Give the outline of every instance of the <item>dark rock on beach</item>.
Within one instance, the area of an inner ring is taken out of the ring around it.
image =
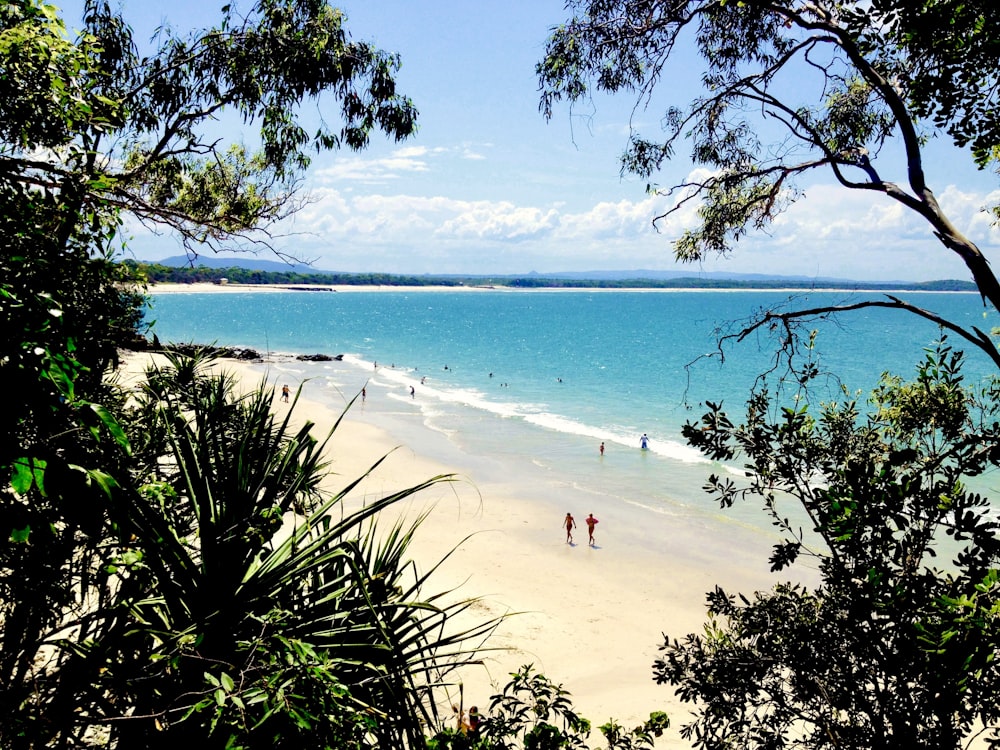
[[[140,336],[121,345],[122,349],[132,351],[153,351],[174,352],[189,356],[200,354],[209,354],[219,358],[224,358],[251,361],[258,361],[263,359],[263,355],[255,349],[243,347],[229,347],[192,343],[161,343],[155,335],[150,339]],[[344,354],[330,355],[321,353],[296,355],[295,359],[301,361],[324,362],[343,360]]]
[[[163,350],[188,355],[202,354],[209,353],[221,358],[225,358],[241,360],[258,360],[262,358],[258,351],[250,348],[238,347],[222,347],[211,345],[180,343],[172,343],[162,346]]]
[[[332,361],[342,361],[343,355],[341,354],[335,356],[319,353],[314,354],[305,354],[296,356],[296,360],[303,361],[323,362]]]
[[[220,354],[221,356],[244,360],[258,360],[262,358],[262,355],[256,350],[248,348],[223,348],[222,351],[227,353]]]

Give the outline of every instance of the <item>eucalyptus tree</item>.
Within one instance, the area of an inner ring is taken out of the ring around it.
[[[1000,396],[997,381],[972,389],[961,381],[961,358],[944,342],[928,352],[912,383],[887,374],[871,396],[867,415],[857,402],[783,409],[772,419],[771,397],[762,391],[749,400],[744,424],[734,424],[718,405],[684,431],[690,443],[715,460],[743,459],[747,482],[714,474],[705,487],[724,509],[747,500],[761,505],[781,537],[771,556],[772,571],[785,571],[806,560],[819,570],[817,586],[781,582],[770,590],[736,596],[717,587],[707,598],[710,618],[702,633],[666,639],[654,668],[656,681],[674,685],[681,699],[695,704],[694,718],[682,732],[697,747],[776,748],[962,748],[984,733],[991,744],[1000,739],[1000,711],[995,697],[1000,686],[1000,528],[991,501],[969,486],[969,480],[995,470],[1000,461]]]
[[[107,502],[112,486],[129,486],[134,457],[123,449],[122,401],[105,377],[117,358],[117,347],[141,326],[141,296],[117,259],[128,220],[173,233],[193,252],[241,244],[268,246],[272,224],[298,206],[298,183],[313,153],[341,148],[362,149],[375,132],[400,140],[415,131],[416,109],[395,88],[399,57],[349,38],[342,13],[320,0],[258,0],[239,11],[235,4],[222,5],[216,26],[181,35],[164,26],[150,43],[138,44],[123,12],[100,0],[86,0],[77,36],[70,37],[56,7],[42,0],[15,0],[0,5],[0,262],[0,379],[13,395],[0,423],[0,470],[10,479],[0,489],[0,745],[39,746],[33,739],[53,730],[45,719],[54,696],[35,689],[59,667],[61,655],[52,644],[80,625],[73,619],[100,597],[94,575],[118,527]],[[250,145],[231,139],[234,128],[220,128],[221,116],[238,124]]]
[[[696,707],[683,736],[702,748],[960,748],[984,731],[995,744],[1000,717],[996,709],[1000,560],[1000,531],[990,502],[965,484],[998,464],[996,383],[975,394],[961,384],[960,356],[943,345],[930,353],[913,384],[887,377],[873,395],[869,411],[847,396],[840,403],[786,406],[762,389],[749,395],[745,424],[734,424],[718,403],[684,432],[689,442],[717,461],[744,458],[745,481],[715,474],[705,487],[725,508],[740,500],[758,501],[782,537],[770,559],[774,572],[785,572],[808,556],[818,565],[819,583],[811,587],[786,582],[753,594],[709,593],[705,632],[667,639],[653,673]],[[638,112],[661,105],[681,76],[703,87],[690,103],[660,108],[662,134],[631,133],[621,169],[649,180],[649,191],[672,199],[656,221],[695,205],[697,224],[673,240],[674,255],[684,262],[730,252],[750,231],[765,230],[790,203],[806,197],[798,187],[805,178],[822,173],[844,189],[894,202],[926,224],[929,240],[958,257],[990,306],[1000,310],[1000,285],[985,256],[943,210],[925,172],[926,139],[940,134],[969,149],[983,168],[995,161],[1000,143],[1000,9],[987,0],[569,0],[570,20],[554,30],[537,69],[547,118],[559,102],[580,103],[598,92],[633,96]],[[799,346],[797,323],[836,311],[834,307],[764,312],[735,335],[774,329],[793,358]],[[1000,356],[989,332],[949,321],[894,296],[854,306],[880,305],[916,313],[937,323],[983,351],[1000,367]],[[656,177],[686,143],[698,176],[664,187]],[[808,360],[795,373],[803,387],[816,372]]]
[[[727,254],[746,233],[766,229],[789,204],[805,197],[797,185],[807,176],[823,172],[844,189],[889,199],[921,219],[941,247],[957,255],[989,304],[1000,308],[1000,285],[984,254],[944,212],[924,170],[926,139],[940,133],[969,148],[981,167],[995,158],[1000,139],[1000,10],[988,0],[812,0],[806,3],[773,0],[569,0],[570,19],[554,29],[537,71],[542,91],[541,109],[550,118],[559,101],[586,102],[594,92],[626,93],[643,112],[671,96],[674,80],[703,86],[690,104],[675,103],[654,112],[663,126],[661,134],[633,131],[622,159],[622,171],[647,178],[650,192],[673,198],[656,221],[696,204],[698,223],[672,241],[677,259],[694,263],[713,254]],[[657,184],[656,175],[688,142],[687,157],[707,175],[664,186]],[[985,351],[1000,367],[1000,356],[987,332],[953,325],[951,329]],[[932,314],[894,298],[879,303],[933,318]],[[768,322],[785,323],[797,317],[795,312],[770,315]],[[892,150],[901,150],[903,159],[893,160]]]
[[[80,35],[70,38],[56,8],[40,0],[20,0],[0,5],[0,198],[5,207],[0,226],[3,296],[4,380],[26,395],[46,388],[57,404],[62,399],[43,374],[52,356],[79,363],[73,374],[78,385],[98,385],[119,344],[139,326],[138,298],[120,285],[127,273],[110,265],[121,246],[125,219],[174,233],[192,252],[241,244],[268,245],[268,226],[298,207],[297,186],[312,153],[344,147],[362,149],[376,131],[400,140],[415,132],[416,109],[395,88],[399,57],[349,39],[342,14],[322,0],[259,0],[242,16],[234,4],[223,5],[217,26],[181,36],[161,27],[149,48],[137,46],[125,17],[102,0],[86,0]],[[3,433],[20,443],[34,416],[17,411]],[[222,116],[241,127],[253,148],[231,137],[232,127],[219,127]],[[301,115],[310,102],[318,114]]]

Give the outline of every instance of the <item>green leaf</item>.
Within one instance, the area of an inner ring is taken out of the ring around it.
[[[31,490],[32,486],[36,486],[41,494],[45,497],[44,478],[46,466],[46,461],[36,458],[22,457],[14,461],[12,468],[11,486],[15,493],[22,495],[26,494]]]
[[[90,483],[97,485],[108,497],[111,497],[112,493],[119,485],[116,479],[106,472],[96,469],[83,469]],[[82,469],[82,467],[74,467],[72,468]]]
[[[127,455],[131,455],[132,453],[130,444],[126,434],[118,422],[108,409],[101,404],[91,403],[87,405],[97,416],[114,439],[117,444],[125,450]]]
[[[14,543],[28,543],[31,530],[30,524],[22,529],[12,529],[10,536],[10,541]]]

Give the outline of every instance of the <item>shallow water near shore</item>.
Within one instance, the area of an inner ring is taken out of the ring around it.
[[[273,383],[303,384],[307,395],[340,410],[365,388],[353,409],[407,446],[446,465],[453,461],[492,482],[517,483],[521,497],[575,497],[574,513],[605,513],[617,507],[632,514],[656,513],[694,527],[742,528],[744,533],[766,533],[766,523],[755,506],[721,512],[701,489],[711,472],[741,473],[738,466],[715,465],[684,444],[679,428],[704,412],[704,401],[722,402],[735,421],[756,378],[773,364],[773,341],[754,337],[726,351],[725,363],[702,356],[715,352],[719,328],[789,298],[789,292],[540,291],[485,290],[472,292],[382,290],[368,292],[192,293],[155,295],[150,315],[160,340],[254,347],[266,355],[258,370]],[[908,378],[940,332],[934,324],[897,312],[869,310],[847,314],[834,323],[818,323],[814,357],[852,389],[869,390],[885,368]],[[911,294],[906,299],[949,318],[988,328],[978,296],[967,294]],[[799,308],[853,301],[878,295],[795,292]],[[991,372],[991,362],[970,351],[965,378],[971,382]],[[826,378],[809,396],[814,402],[839,396],[839,382]],[[300,362],[290,355],[315,352],[344,356],[341,362]],[[655,547],[661,540],[644,538],[639,525],[633,543]],[[643,432],[651,438],[649,451],[638,450]]]

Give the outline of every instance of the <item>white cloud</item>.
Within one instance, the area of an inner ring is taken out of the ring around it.
[[[725,266],[728,270],[744,271],[748,259],[740,256],[745,245],[759,265],[754,270],[847,278],[883,280],[921,280],[947,278],[968,278],[969,274],[957,255],[943,247],[928,223],[913,211],[886,196],[868,191],[851,191],[835,184],[809,186],[802,198],[777,219],[768,234],[751,234],[741,243]],[[943,209],[958,229],[979,245],[987,255],[1000,251],[1000,232],[990,226],[990,218],[981,212],[983,207],[1000,201],[1000,191],[989,194],[961,191],[949,186],[942,192],[939,200]],[[783,257],[783,270],[776,270]]]
[[[614,239],[634,239],[655,233],[652,222],[657,210],[656,198],[648,198],[638,202],[623,200],[615,202],[600,202],[585,212],[564,214],[560,217],[558,238],[575,242]]]
[[[464,147],[462,153],[462,158],[468,160],[478,161],[485,160],[486,156],[468,147]]]
[[[454,217],[443,222],[434,233],[437,238],[460,239],[473,238],[483,240],[506,241],[523,241],[529,239],[539,239],[549,235],[557,223],[558,213],[555,209],[545,209],[533,207],[520,207],[508,202],[495,203],[482,201],[455,206],[460,209]]]
[[[397,149],[394,152],[395,157],[400,158],[411,158],[424,156],[428,154],[430,150],[425,146],[405,146]]]
[[[954,186],[948,186],[939,198],[940,205],[958,227],[977,244],[987,246],[1000,246],[1000,227],[995,226],[995,219],[986,209],[1000,204],[1000,190],[995,190],[985,195],[960,190]]]
[[[410,243],[471,240],[497,242],[521,242],[529,240],[591,244],[613,239],[629,241],[656,236],[652,223],[656,199],[648,198],[638,203],[626,201],[602,202],[583,212],[569,212],[562,203],[545,206],[522,206],[509,201],[466,201],[439,196],[431,197],[380,194],[354,195],[329,188],[313,191],[311,203],[295,216],[296,231],[310,232],[318,236],[380,233],[379,242],[400,240]]]
[[[421,157],[426,155],[426,149],[401,149],[393,154],[383,158],[373,159],[355,157],[338,158],[331,166],[315,171],[314,178],[318,184],[327,184],[346,181],[358,181],[370,183],[379,183],[396,179],[403,173],[414,173],[427,172],[429,168],[427,161]]]
[[[406,146],[395,148],[383,156],[359,155],[346,155],[342,152],[335,155],[331,164],[315,170],[310,176],[314,184],[327,185],[352,181],[370,184],[383,184],[408,176],[430,172],[440,159],[451,156],[456,156],[463,160],[481,161],[486,159],[485,155],[470,144],[457,147],[447,147]]]

